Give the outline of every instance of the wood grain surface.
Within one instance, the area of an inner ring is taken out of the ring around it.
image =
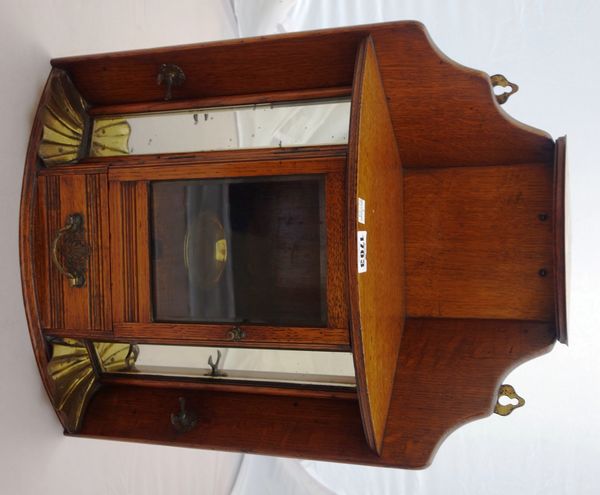
[[[187,75],[184,85],[173,90],[173,101],[281,91],[300,91],[351,86],[356,52],[361,41],[370,34],[373,38],[399,149],[405,167],[485,165],[540,162],[552,164],[555,144],[548,134],[520,123],[508,115],[497,103],[487,74],[460,65],[446,57],[433,43],[423,25],[413,20],[333,29],[156,49],[56,59],[51,64],[68,71],[78,89],[91,105],[98,106],[132,103],[161,103],[165,90],[155,83],[161,63],[178,64]]]
[[[491,414],[496,400],[498,387],[507,373],[519,363],[550,350],[555,340],[553,325],[543,323],[448,319],[410,319],[406,321],[381,457],[370,449],[364,438],[358,404],[353,400],[305,398],[188,389],[107,385],[97,394],[90,405],[81,432],[85,436],[282,456],[406,468],[422,468],[429,465],[436,450],[444,438],[460,425]],[[189,433],[177,434],[169,423],[170,413],[177,412],[179,396],[185,397],[189,408],[199,414],[199,425]]]
[[[44,170],[36,157],[42,131],[39,109],[50,96],[45,89],[34,120],[25,164],[19,224],[21,275],[29,331],[42,380],[51,398],[55,392],[47,371],[46,335],[114,338],[108,294],[107,262],[103,256],[90,261],[90,272],[102,272],[86,295],[71,299],[52,272],[48,250],[53,232],[70,210],[82,207],[90,219],[89,241],[100,240],[100,254],[107,245],[109,202],[110,214],[113,310],[116,326],[128,341],[153,342],[157,339],[141,327],[150,320],[148,263],[136,254],[147,242],[147,199],[143,196],[147,181],[213,176],[314,173],[329,175],[328,193],[348,184],[350,199],[328,205],[327,217],[337,217],[347,207],[349,220],[345,228],[328,225],[328,241],[347,237],[349,250],[342,246],[331,261],[328,283],[339,295],[327,301],[340,311],[330,316],[334,332],[343,329],[345,295],[338,289],[346,286],[352,295],[352,337],[359,383],[356,397],[326,392],[313,394],[203,389],[187,383],[139,385],[107,382],[91,403],[81,431],[85,436],[408,468],[427,466],[441,441],[462,423],[491,414],[502,378],[516,365],[551,349],[556,338],[566,343],[564,252],[564,143],[512,119],[497,103],[487,74],[452,62],[435,47],[422,24],[413,21],[383,24],[55,60],[51,64],[67,71],[95,114],[183,109],[190,105],[226,105],[348,95],[352,87],[353,104],[350,146],[339,146],[97,158]],[[367,199],[368,269],[362,286],[352,275],[342,284],[336,273],[353,271],[356,260],[356,196]],[[168,421],[182,395],[200,415],[199,427],[186,434],[175,434]],[[173,101],[164,103],[165,88],[156,84],[156,75],[162,63],[178,63],[186,73],[186,84],[173,89]],[[316,350],[324,343],[316,330],[313,339],[298,338],[289,346]],[[376,164],[377,176],[361,172],[360,164]],[[384,280],[384,290],[373,296],[381,286],[369,280],[373,274]],[[165,328],[164,342],[176,343],[172,329]],[[250,345],[279,346],[257,337]],[[138,244],[124,247],[124,232]],[[348,341],[327,346],[348,351]],[[299,336],[292,327],[288,339]]]
[[[494,167],[464,167],[412,170],[405,171],[405,216],[406,252],[407,315],[420,317],[495,318],[526,320],[553,321],[554,313],[553,253],[552,222],[539,219],[541,215],[551,215],[553,170],[545,164],[523,164]]]
[[[151,321],[150,269],[148,199],[148,182],[143,180],[135,182],[111,182],[109,191],[110,199],[111,258],[113,319],[115,323],[128,322],[146,323]]]
[[[377,65],[377,59],[371,38],[367,38],[358,57],[354,89],[349,150],[348,221],[348,245],[349,289],[351,305],[352,337],[359,400],[366,436],[372,448],[381,452],[404,321],[405,307],[402,168]],[[358,273],[358,258],[357,239],[358,231],[367,231],[366,268],[365,273]],[[365,223],[360,223],[357,217],[358,198],[365,201]]]
[[[39,182],[34,231],[35,247],[35,270],[39,293],[43,328],[48,329],[64,329],[89,330],[90,334],[111,332],[110,277],[109,240],[107,203],[108,189],[106,175],[96,174],[69,174],[62,176],[50,176],[40,177]],[[84,241],[89,247],[89,258],[85,266],[85,285],[81,287],[71,287],[66,277],[58,269],[52,260],[52,243],[70,215],[77,213],[83,216]]]

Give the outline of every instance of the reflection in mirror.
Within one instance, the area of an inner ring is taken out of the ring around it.
[[[116,374],[137,375],[146,375],[227,380],[340,386],[355,387],[355,375],[352,354],[343,352],[323,352],[284,350],[201,347],[141,344],[137,346],[136,364],[129,369],[117,371]],[[96,341],[95,346],[97,351],[103,344]]]
[[[171,181],[151,182],[151,229],[154,320],[162,322],[213,322],[246,323],[285,326],[325,327],[327,323],[326,280],[326,246],[324,182],[322,175]]]
[[[99,117],[94,120],[94,135],[106,128],[108,123],[117,120],[123,125],[128,125],[130,129],[129,141],[127,145],[128,153],[140,155],[149,154],[280,147],[347,144],[351,101],[347,99],[336,99],[272,104],[202,109],[121,116]],[[94,146],[90,152],[91,156],[113,156],[122,154],[111,149]]]

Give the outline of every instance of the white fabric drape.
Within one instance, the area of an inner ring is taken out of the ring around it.
[[[597,24],[600,19],[600,4],[589,0],[572,1],[510,0],[504,2],[473,0],[442,2],[431,0],[232,0],[240,37],[406,19],[424,21],[435,43],[449,56],[459,63],[491,73],[502,73],[520,85],[520,91],[505,106],[505,110],[519,120],[550,132],[554,138],[569,132],[569,188],[577,192],[569,198],[573,252],[577,254],[570,261],[570,347],[557,346],[551,354],[518,367],[506,380],[527,398],[527,405],[506,419],[495,416],[460,427],[442,445],[431,467],[422,472],[253,456],[245,456],[233,493],[248,495],[268,493],[367,495],[499,494],[595,494],[600,493],[600,478],[596,472],[600,456],[600,396],[594,393],[600,372],[597,356],[600,349],[600,315],[595,309],[599,296],[600,259],[594,247],[600,244],[599,212],[600,167],[595,164],[600,105],[595,94],[600,71],[596,49],[600,45]],[[320,485],[306,479],[306,472]]]

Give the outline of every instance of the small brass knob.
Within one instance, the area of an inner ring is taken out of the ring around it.
[[[238,342],[243,340],[246,336],[246,332],[242,329],[241,328],[236,326],[231,329],[228,333],[228,339],[231,341]]]

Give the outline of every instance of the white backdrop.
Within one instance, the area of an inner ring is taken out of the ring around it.
[[[374,0],[291,0],[175,1],[141,0],[67,1],[3,0],[0,4],[0,116],[2,239],[0,250],[1,275],[0,298],[3,337],[0,352],[0,494],[113,494],[117,495],[192,494],[449,494],[600,494],[600,398],[598,394],[600,339],[597,305],[600,300],[600,225],[600,167],[595,163],[600,105],[595,92],[600,77],[598,24],[600,20],[600,4],[592,0],[552,1],[503,1],[462,0],[453,2]],[[571,234],[569,323],[570,347],[557,346],[552,353],[518,367],[507,379],[527,400],[526,406],[505,419],[495,416],[462,427],[445,441],[430,468],[422,471],[397,470],[69,438],[64,438],[42,389],[28,339],[19,286],[17,238],[17,218],[23,160],[35,105],[48,71],[50,57],[195,42],[205,40],[402,19],[423,20],[437,45],[455,61],[491,73],[502,73],[520,85],[520,91],[504,107],[515,118],[550,132],[555,138],[568,132]]]

